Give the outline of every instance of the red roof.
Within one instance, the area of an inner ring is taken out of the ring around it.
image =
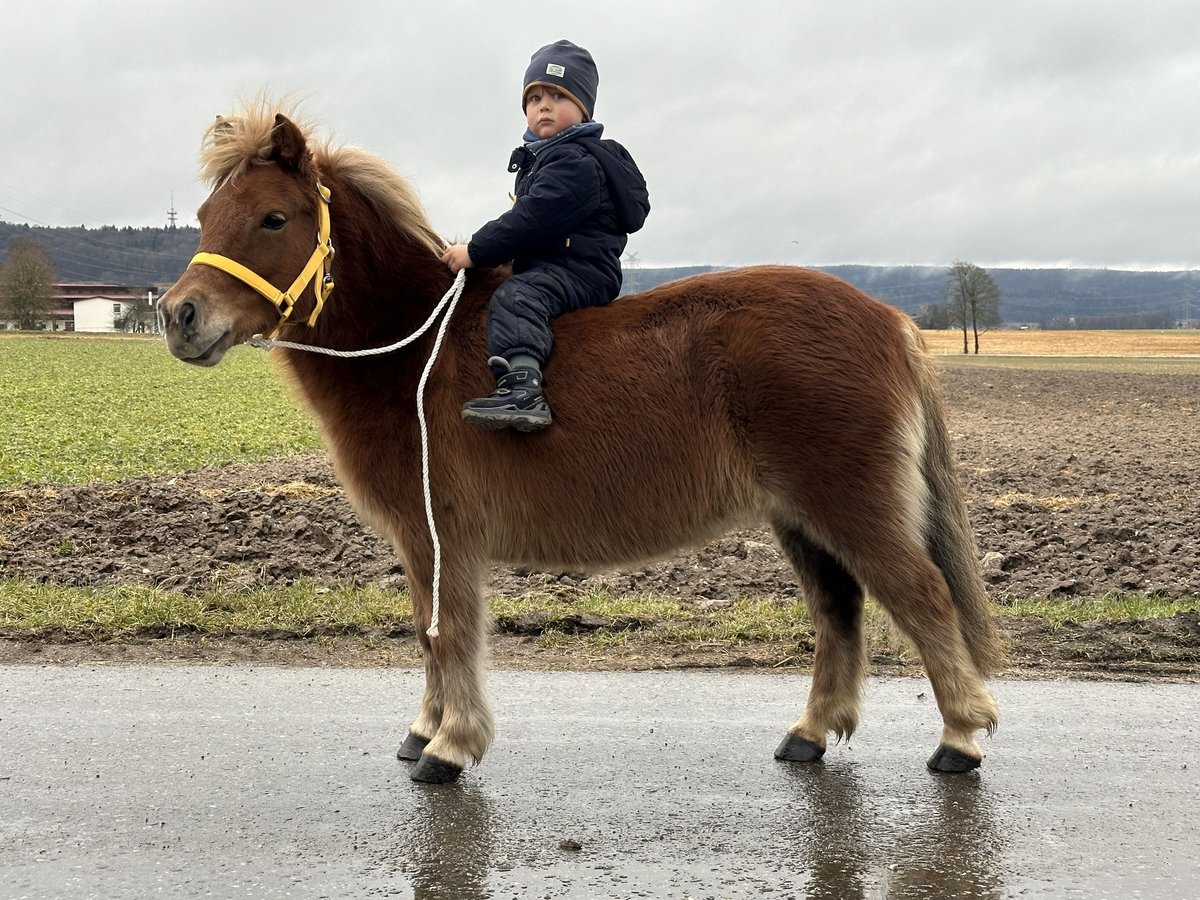
[[[119,301],[129,301],[144,298],[144,292],[122,285],[103,283],[58,283],[54,285],[57,301],[69,303],[78,300],[97,298]]]

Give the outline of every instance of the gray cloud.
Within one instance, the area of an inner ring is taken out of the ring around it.
[[[6,52],[0,58],[0,218],[56,225],[163,225],[172,190],[185,222],[204,196],[195,174],[199,136],[211,117],[261,90],[302,96],[304,111],[337,139],[379,152],[414,182],[442,233],[463,237],[504,209],[511,184],[504,165],[523,128],[518,89],[528,55],[542,43],[567,36],[591,49],[602,71],[596,115],[635,155],[648,177],[654,208],[648,226],[630,242],[643,263],[945,264],[957,258],[995,264],[1189,268],[1200,264],[1191,222],[1200,203],[1200,10],[1189,2],[911,2],[612,2],[554,7],[552,17],[499,4],[452,2],[429,4],[291,2],[176,4],[66,0],[52,6],[21,2],[5,11]]]

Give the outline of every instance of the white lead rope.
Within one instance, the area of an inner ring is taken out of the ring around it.
[[[257,334],[245,343],[266,350],[278,347],[346,358],[386,354],[406,346],[424,335],[444,310],[445,314],[439,327],[431,353],[420,378],[417,390],[417,406],[422,448],[422,482],[426,515],[434,552],[434,564],[431,621],[426,633],[430,637],[439,637],[441,547],[434,520],[430,484],[428,431],[424,405],[425,387],[438,354],[452,314],[465,287],[466,269],[459,271],[451,287],[417,331],[400,341],[384,347],[354,351],[340,351],[316,346],[268,339]]]

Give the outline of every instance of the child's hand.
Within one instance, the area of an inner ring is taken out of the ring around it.
[[[442,255],[441,260],[446,263],[453,273],[457,274],[460,270],[473,267],[474,264],[469,255],[467,246],[463,244],[455,244],[448,247]]]

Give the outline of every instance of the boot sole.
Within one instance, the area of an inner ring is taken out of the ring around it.
[[[543,417],[513,412],[497,412],[485,413],[464,409],[461,413],[463,420],[470,425],[489,430],[498,430],[510,427],[518,431],[529,432],[541,430],[552,424],[552,418],[548,415]]]

